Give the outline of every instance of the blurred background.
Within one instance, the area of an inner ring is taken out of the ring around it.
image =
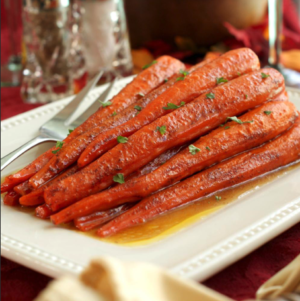
[[[48,103],[79,92],[91,78],[101,70],[106,71],[99,84],[110,81],[117,76],[126,76],[139,72],[144,65],[164,54],[171,55],[185,62],[187,66],[201,61],[208,52],[223,52],[240,47],[249,47],[257,53],[263,66],[270,65],[282,71],[289,86],[300,87],[300,0],[184,0],[49,0],[1,0],[1,87],[16,87],[14,94],[11,89],[1,89],[1,93],[4,98],[12,93],[16,102],[17,95],[23,102],[31,104]]]

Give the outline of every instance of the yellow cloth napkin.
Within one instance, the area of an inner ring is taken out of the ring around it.
[[[192,301],[234,301],[202,285],[192,281],[179,278],[162,269],[146,263],[124,262],[118,260],[110,257],[104,257],[92,261],[85,271],[81,274],[80,279],[68,277],[53,281],[46,290],[42,292],[35,301],[140,301],[181,301],[185,300]],[[264,284],[257,292],[257,298],[260,299],[272,298],[297,289],[300,291],[300,254],[293,262]]]

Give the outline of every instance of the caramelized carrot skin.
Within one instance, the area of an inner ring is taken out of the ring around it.
[[[110,236],[123,230],[148,221],[172,209],[185,204],[209,194],[217,191],[246,181],[270,171],[300,159],[300,117],[294,127],[278,138],[261,147],[238,156],[221,163],[190,178],[172,187],[157,193],[145,199],[128,211],[102,227],[98,230],[97,234],[102,237]]]
[[[65,222],[83,215],[90,214],[98,210],[106,210],[114,207],[126,202],[139,200],[144,198],[154,192],[165,187],[173,184],[209,166],[239,153],[260,145],[265,142],[277,136],[289,128],[294,122],[298,112],[292,103],[285,101],[271,101],[241,116],[240,120],[244,122],[253,120],[253,123],[239,124],[233,121],[228,123],[224,127],[220,127],[192,144],[199,149],[199,153],[191,154],[188,147],[157,169],[146,175],[134,179],[98,194],[93,195],[82,200],[54,215],[51,220],[55,223]],[[271,115],[266,115],[264,111],[272,111]]]
[[[195,70],[183,80],[179,80],[169,89],[160,95],[135,117],[123,125],[113,130],[111,130],[99,135],[90,145],[79,158],[78,165],[83,167],[90,163],[116,144],[116,140],[118,136],[128,137],[146,125],[152,122],[156,119],[170,112],[169,110],[164,110],[168,103],[173,103],[179,106],[182,101],[188,103],[206,91],[216,86],[216,79],[222,77],[230,80],[237,77],[240,74],[248,73],[254,70],[258,70],[260,66],[257,56],[249,49],[245,48],[230,51],[202,67]]]
[[[16,192],[22,196],[28,194],[33,190],[31,186],[30,187],[29,182],[28,180],[24,182],[13,188],[15,192]]]
[[[146,164],[165,151],[177,145],[181,145],[198,137],[208,132],[226,120],[226,117],[237,115],[260,104],[282,92],[284,88],[284,80],[281,74],[273,69],[262,69],[262,71],[256,71],[231,81],[224,85],[221,85],[213,90],[215,97],[214,99],[209,99],[203,94],[191,103],[157,120],[131,136],[126,144],[120,144],[91,164],[87,167],[81,170],[76,174],[45,190],[45,202],[50,205],[53,211],[61,209],[89,195],[94,194],[110,186],[113,182],[113,176],[118,173],[122,173],[126,176]],[[156,128],[166,126],[166,132],[162,135]],[[260,72],[268,73],[270,77],[263,79]],[[248,96],[246,99],[245,92]]]
[[[53,212],[50,207],[46,204],[42,204],[44,205],[39,206],[35,209],[35,213],[36,217],[43,219],[48,219],[53,213]]]
[[[14,191],[13,190],[8,192],[7,192],[3,199],[3,203],[8,206],[17,206],[19,205],[19,201],[20,195]]]
[[[112,104],[108,107],[102,108],[102,107],[87,120],[64,139],[65,145],[75,138],[91,128],[100,124],[105,120],[110,117],[113,112],[119,112],[138,100],[139,96],[138,94],[142,93],[146,94],[162,83],[163,83],[165,79],[171,76],[177,72],[178,68],[182,68],[183,64],[174,58],[167,56],[163,56],[158,58],[156,63],[140,73],[136,78],[123,89],[111,100]],[[51,152],[57,148],[53,147],[52,148],[40,156],[24,168],[16,173],[7,177],[1,187],[1,193],[11,190],[13,187],[29,179],[45,165],[53,156],[55,155]]]
[[[88,216],[82,217],[74,220],[74,225],[80,230],[85,232],[91,230],[96,227],[101,225],[124,213],[128,210],[134,205],[132,204],[124,204],[120,206],[115,208],[104,211],[97,212]]]
[[[74,174],[78,171],[78,166],[76,165],[72,167],[71,167],[61,174],[56,177],[52,180],[43,185],[37,189],[32,191],[31,193],[24,195],[19,200],[21,205],[26,206],[34,206],[39,205],[44,203],[44,190],[51,185],[56,183]]]

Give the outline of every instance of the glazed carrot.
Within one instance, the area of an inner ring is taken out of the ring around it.
[[[49,206],[45,204],[38,206],[35,210],[35,215],[39,218],[44,219],[48,219],[53,213],[53,212]]]
[[[261,147],[234,157],[200,173],[174,186],[150,196],[139,203],[128,211],[102,227],[98,230],[97,234],[102,237],[110,236],[123,230],[136,225],[144,223],[154,218],[175,208],[191,202],[216,191],[242,183],[253,178],[300,159],[300,118],[298,118],[298,122],[289,130],[281,136]]]
[[[42,186],[28,194],[22,196],[19,201],[21,205],[26,206],[34,206],[39,205],[44,203],[44,190],[51,185],[60,181],[72,175],[78,171],[78,166],[76,165],[72,167],[71,167],[64,172]]]
[[[85,232],[86,231],[92,230],[92,229],[105,223],[122,214],[132,207],[133,207],[133,204],[124,204],[120,206],[106,211],[97,212],[88,216],[82,217],[74,220],[74,225],[80,230]]]
[[[147,94],[159,85],[163,83],[166,78],[168,78],[177,73],[180,68],[183,68],[183,64],[174,58],[167,56],[163,56],[157,59],[156,63],[143,71],[138,75],[125,87],[115,96],[111,100],[112,105],[105,107],[100,107],[98,111],[92,115],[82,124],[78,127],[69,135],[64,140],[65,144],[69,143],[69,142],[91,128],[98,125],[111,116],[113,112],[118,113],[139,99],[139,93]],[[11,189],[15,186],[29,179],[47,163],[47,162],[55,155],[51,152],[57,148],[54,147],[49,150],[40,156],[27,166],[18,172],[6,178],[4,182],[1,186],[1,193],[5,192]]]
[[[281,133],[289,128],[295,121],[297,114],[295,106],[289,102],[271,101],[245,114],[236,121],[241,122],[247,122],[243,124],[232,121],[201,138],[172,158],[159,168],[146,175],[134,179],[98,194],[93,195],[82,200],[54,215],[51,220],[55,223],[65,222],[84,215],[90,214],[98,210],[106,210],[117,206],[123,203],[142,199],[154,192],[165,187],[173,184],[211,165],[244,151],[260,145],[265,142],[277,136]],[[270,115],[263,112],[271,112]]]
[[[185,77],[181,76],[177,82],[170,88],[160,95],[135,117],[126,123],[114,129],[105,132],[101,134],[87,147],[78,160],[78,166],[83,167],[90,163],[117,144],[117,137],[120,136],[128,137],[146,125],[152,122],[156,119],[171,112],[168,110],[162,109],[168,105],[168,103],[172,103],[178,106],[183,102],[187,103],[193,100],[204,92],[217,85],[217,78],[223,78],[227,80],[231,80],[241,74],[250,72],[259,68],[259,62],[256,56],[250,49],[243,48],[228,52],[216,59],[191,73]]]
[[[28,194],[33,190],[31,186],[30,187],[29,182],[28,180],[24,182],[13,188],[15,192],[16,192],[22,196]]]
[[[227,116],[235,116],[264,102],[282,92],[284,88],[284,80],[281,74],[273,69],[263,69],[240,77],[225,84],[217,87],[207,94],[202,95],[192,102],[153,122],[130,137],[126,143],[121,143],[94,162],[74,175],[46,189],[44,195],[46,203],[50,205],[53,212],[61,209],[89,195],[94,194],[106,188],[112,184],[114,175],[116,181],[145,165],[168,149],[188,142],[208,132],[226,120]],[[265,78],[260,74],[265,73],[270,76]]]
[[[13,190],[8,192],[7,192],[3,199],[3,203],[8,206],[17,206],[19,205],[19,201],[20,195],[14,191]]]
[[[154,90],[115,116],[112,116],[105,121],[100,126],[95,127],[76,138],[65,147],[55,156],[31,179],[31,184],[34,181],[40,185],[50,179],[70,165],[77,161],[80,155],[87,147],[101,132],[105,132],[111,129],[113,129],[122,124],[135,117],[139,111],[143,109],[151,102],[165,91],[176,83],[177,79],[183,76],[180,72],[170,79],[163,85]],[[213,60],[209,59],[190,68],[189,72],[191,73]],[[115,139],[114,144],[110,144],[109,147],[113,147],[117,142]]]

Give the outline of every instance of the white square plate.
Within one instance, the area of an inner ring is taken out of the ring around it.
[[[106,243],[70,230],[53,226],[30,215],[1,204],[1,248],[3,256],[52,277],[57,277],[65,273],[77,274],[88,264],[91,258],[103,255],[115,256],[121,259],[150,262],[166,268],[184,277],[200,280],[204,280],[232,263],[300,221],[300,168],[297,168],[257,190],[252,191],[236,201],[206,218],[195,223],[159,241],[145,246],[127,247]],[[69,98],[33,110],[4,121],[1,127],[1,151],[2,157],[35,136],[40,125],[50,118],[70,100]],[[13,171],[21,168],[48,146],[41,146],[27,153],[12,164],[3,172],[2,176],[6,176]],[[300,111],[300,92],[295,89],[287,89],[290,97]],[[92,91],[87,102],[93,101],[105,87],[100,87]],[[126,78],[119,82],[113,93],[117,93],[132,78]]]

